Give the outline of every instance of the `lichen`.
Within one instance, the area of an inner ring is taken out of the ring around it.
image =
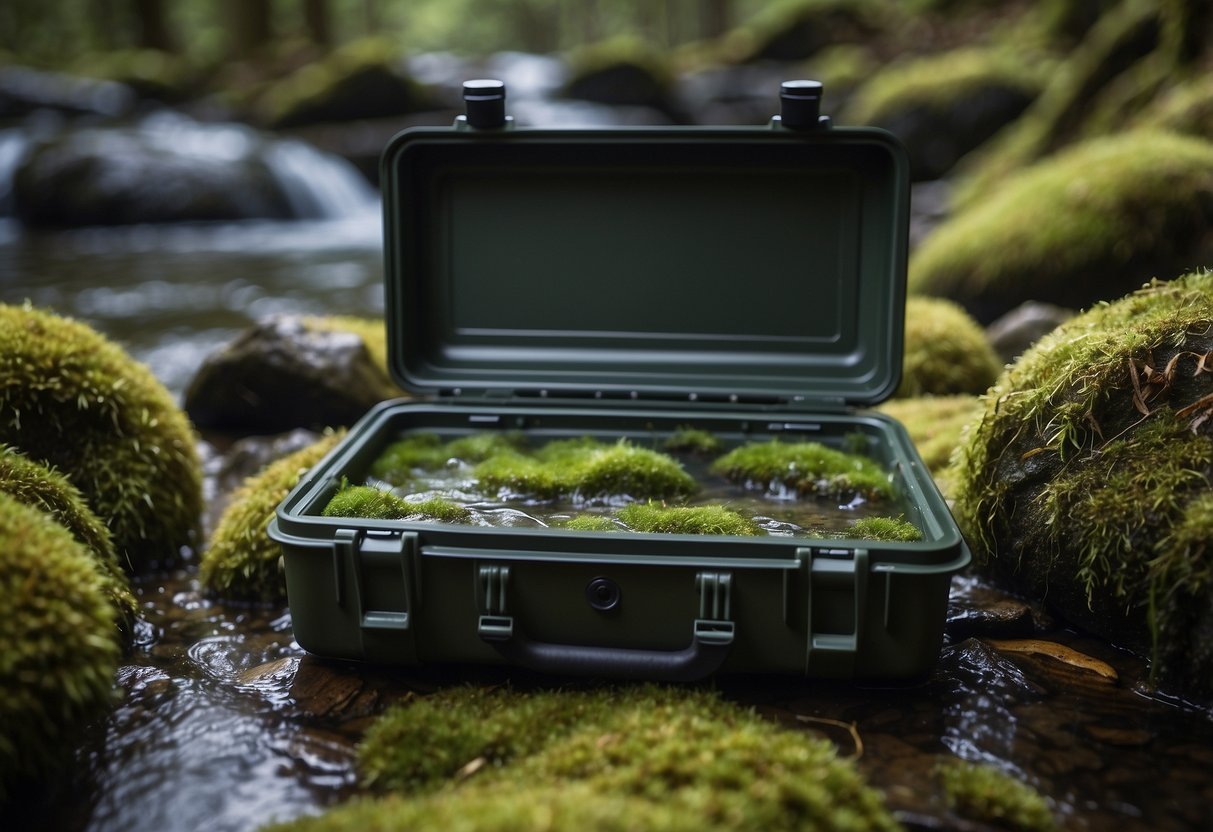
[[[0,804],[23,783],[35,783],[60,775],[69,764],[78,731],[112,704],[111,690],[119,656],[115,611],[96,559],[70,533],[45,514],[0,493]]]
[[[888,474],[871,459],[837,450],[812,442],[787,443],[775,439],[768,442],[751,442],[734,449],[717,460],[712,467],[713,471],[735,481],[759,488],[786,488],[803,495],[848,499],[857,495],[869,498],[889,498],[894,494]]]
[[[377,519],[435,520],[450,523],[466,522],[471,516],[470,509],[441,497],[432,497],[418,501],[406,500],[392,493],[373,487],[348,485],[336,493],[322,511],[322,516]]]
[[[13,449],[0,445],[0,491],[18,501],[48,514],[54,521],[68,530],[94,557],[98,565],[106,595],[117,613],[117,624],[123,636],[129,636],[138,613],[138,604],[132,592],[128,578],[118,560],[109,530],[88,506],[83,495],[61,474],[41,464],[28,459]]]
[[[339,432],[325,437],[310,446],[272,463],[259,473],[247,479],[233,495],[200,559],[199,580],[207,592],[221,598],[279,603],[285,600],[285,584],[279,568],[281,546],[268,537],[267,527],[278,505],[304,474],[338,443],[343,434]]]
[[[454,688],[394,705],[368,732],[358,752],[363,783],[374,790],[405,793],[350,803],[321,816],[274,827],[281,830],[337,830],[375,828],[534,829],[754,829],[889,830],[897,828],[875,791],[865,785],[852,763],[838,759],[830,743],[773,724],[708,692],[647,685],[593,690],[519,693],[506,689]]]
[[[1034,788],[991,766],[954,761],[936,766],[936,774],[943,786],[949,805],[963,817],[1004,828],[1024,832],[1049,832],[1057,827],[1048,803]]]
[[[916,251],[911,260],[908,276],[910,292],[952,298],[984,322],[1002,314],[1028,298],[1069,307],[1082,307],[1132,291],[1155,274],[1170,277],[1189,264],[1208,241],[1208,228],[1213,222],[1213,145],[1200,139],[1150,131],[1134,132],[1084,143],[1026,170],[939,227]]]
[[[754,536],[761,534],[759,527],[753,521],[723,506],[714,505],[702,506],[666,506],[651,503],[633,503],[619,510],[618,516],[632,531],[649,533]]]
[[[1003,367],[983,330],[960,306],[948,300],[918,296],[907,299],[905,314],[905,343],[902,378],[894,396],[901,398],[935,395],[970,394],[983,393],[997,378]]]
[[[138,572],[152,563],[177,558],[181,547],[191,545],[202,511],[201,470],[191,427],[169,393],[144,366],[86,325],[26,306],[0,306],[0,441],[61,472],[84,494],[91,508],[110,528],[120,561]]]
[[[955,512],[979,560],[998,577],[1048,602],[1073,621],[1152,654],[1164,680],[1213,692],[1213,657],[1204,641],[1213,636],[1193,626],[1213,608],[1213,553],[1200,541],[1205,502],[1213,473],[1213,273],[1200,273],[1169,283],[1156,283],[1113,304],[1097,306],[1062,326],[1027,352],[986,396],[984,412],[971,426],[959,453]],[[1209,656],[1206,663],[1189,660],[1189,656]]]

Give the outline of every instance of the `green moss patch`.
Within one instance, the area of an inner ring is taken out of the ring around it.
[[[757,829],[888,830],[897,828],[875,791],[865,785],[852,764],[838,759],[831,744],[775,725],[710,693],[645,685],[609,690],[524,693],[459,687],[394,706],[368,731],[358,754],[364,782],[373,788],[414,794],[353,802],[318,818],[301,819],[275,829],[334,830],[375,828],[542,829]]]
[[[922,533],[917,527],[901,518],[883,517],[870,517],[857,520],[842,536],[856,539],[892,542],[915,542],[923,539]]]
[[[38,782],[61,775],[70,762],[79,730],[113,704],[111,692],[119,655],[115,610],[110,601],[112,593],[95,558],[71,534],[44,513],[0,493],[0,804],[23,783]]]
[[[907,298],[905,314],[905,345],[902,377],[895,395],[900,398],[934,395],[971,394],[982,393],[996,380],[1003,367],[984,332],[962,307],[948,300],[920,296]]]
[[[953,396],[931,396],[916,398],[890,400],[878,406],[877,410],[897,420],[904,426],[921,458],[945,497],[950,497],[954,489],[955,472],[949,462],[961,442],[965,427],[983,411],[984,407],[978,396],[957,395]]]
[[[888,474],[869,458],[832,449],[818,443],[807,442],[787,443],[776,440],[748,443],[724,455],[713,464],[712,470],[732,480],[760,488],[784,487],[803,495],[812,495],[846,500],[858,495],[867,498],[889,498],[894,495]]]
[[[470,509],[440,497],[432,497],[422,501],[409,501],[389,492],[367,486],[348,486],[341,489],[330,501],[322,512],[323,516],[377,519],[435,520],[453,523],[467,521],[471,516]]]
[[[118,615],[118,624],[124,634],[129,636],[138,612],[138,606],[126,574],[118,560],[109,531],[88,506],[82,494],[62,474],[26,458],[14,450],[0,445],[0,491],[20,502],[44,512],[66,529],[92,553],[99,567],[106,594]]]
[[[343,434],[335,433],[320,440],[312,445],[271,464],[258,474],[247,479],[233,495],[201,557],[198,577],[206,591],[221,598],[279,603],[285,600],[285,583],[279,568],[282,547],[268,537],[267,528],[279,504],[304,474],[337,444]]]
[[[440,470],[453,464],[474,465],[498,455],[522,452],[526,441],[521,434],[486,432],[474,434],[444,442],[435,434],[423,432],[410,435],[389,445],[371,467],[371,475],[399,487],[409,484],[418,473]]]
[[[909,291],[954,299],[981,320],[989,320],[1029,299],[1079,308],[1132,291],[1153,276],[1169,277],[1179,274],[1213,245],[1208,229],[1213,223],[1213,144],[1197,138],[1141,131],[1081,144],[1017,175],[941,226],[923,242],[910,261]]]
[[[720,439],[709,431],[686,427],[679,429],[662,444],[664,450],[671,453],[685,453],[706,456],[713,456],[720,453],[722,449],[722,443]]]
[[[28,307],[0,305],[0,441],[61,472],[83,493],[93,510],[111,530],[120,561],[136,570],[177,557],[180,547],[193,544],[202,509],[201,471],[193,431],[169,393],[142,364],[135,362],[122,349],[81,323]]]
[[[943,786],[949,805],[960,815],[980,822],[992,824],[1001,829],[1019,830],[1023,832],[1047,832],[1058,828],[1046,800],[1030,786],[991,766],[973,764],[957,761],[937,766],[936,774]]]
[[[636,503],[620,509],[618,517],[633,531],[651,533],[710,535],[754,536],[761,534],[761,530],[752,520],[722,506],[691,506],[669,507],[652,503]]]
[[[600,515],[578,515],[567,521],[563,528],[574,531],[591,532],[610,532],[621,530],[611,518]]]
[[[1202,543],[1212,535],[1207,499],[1213,475],[1213,274],[1202,272],[1168,284],[1156,284],[1112,304],[1098,306],[1059,328],[1024,355],[986,396],[984,413],[973,423],[959,454],[955,512],[979,560],[997,577],[1050,604],[1070,620],[1154,656],[1163,680],[1198,691],[1213,692],[1213,549]]]

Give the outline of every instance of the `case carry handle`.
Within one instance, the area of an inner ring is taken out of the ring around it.
[[[481,615],[479,623],[479,637],[510,663],[533,670],[558,675],[601,675],[616,678],[679,682],[697,681],[719,670],[729,655],[734,639],[733,621],[699,619],[695,621],[691,645],[681,650],[667,651],[557,644],[532,640],[515,627],[513,616]]]

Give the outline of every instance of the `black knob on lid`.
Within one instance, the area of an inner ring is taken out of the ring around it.
[[[797,129],[815,128],[819,126],[821,101],[823,93],[823,86],[821,82],[810,80],[794,80],[782,82],[780,96],[781,104],[781,123],[788,128]]]
[[[467,122],[471,127],[479,129],[490,129],[503,127],[506,123],[505,106],[506,91],[504,82],[492,79],[467,80],[463,86]]]

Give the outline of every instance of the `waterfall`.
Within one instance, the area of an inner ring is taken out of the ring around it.
[[[12,215],[12,193],[13,181],[17,166],[29,143],[29,138],[22,130],[0,130],[0,217]]]
[[[353,165],[341,157],[321,151],[299,140],[276,140],[265,149],[264,159],[287,198],[295,215],[300,218],[331,219],[346,217],[365,212],[377,204],[375,192]]]

